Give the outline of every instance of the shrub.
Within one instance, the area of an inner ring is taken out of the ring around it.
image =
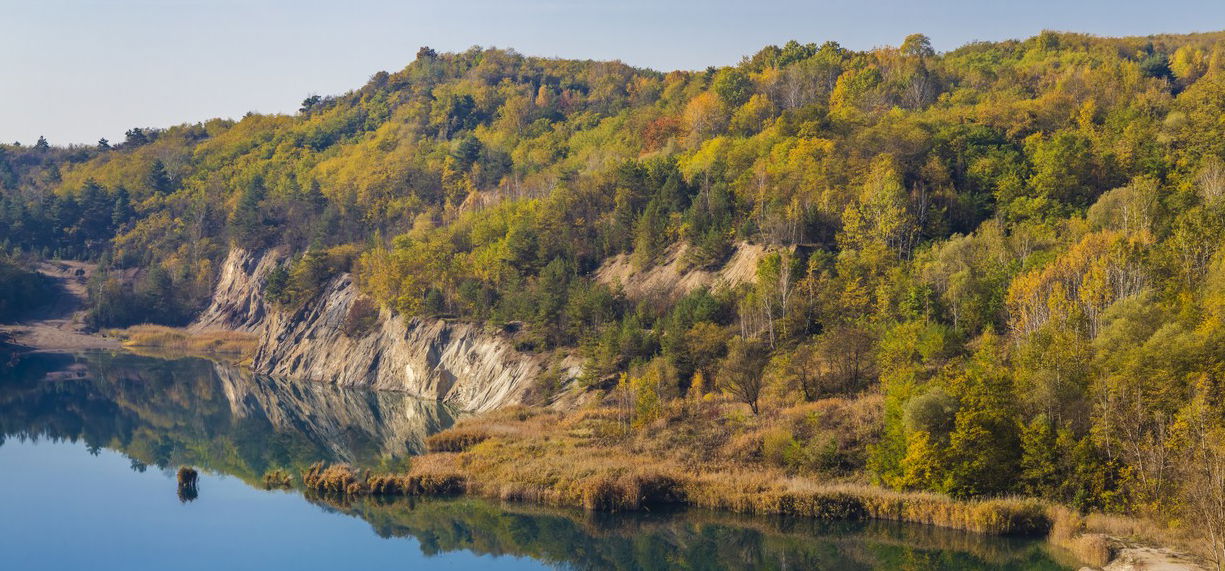
[[[488,432],[475,428],[456,427],[427,437],[426,442],[427,449],[432,452],[461,452],[489,438]]]
[[[50,301],[52,289],[48,279],[37,273],[28,271],[16,264],[0,257],[0,321],[8,321],[19,317],[31,308],[40,306]]]
[[[363,482],[359,479],[357,470],[347,464],[337,464],[326,467],[323,462],[317,462],[306,469],[302,475],[304,485],[309,489],[317,493],[334,495],[355,494],[363,491]]]
[[[803,455],[803,448],[790,431],[784,428],[775,428],[765,433],[762,437],[761,450],[762,458],[768,463],[781,467],[794,467],[801,462]]]
[[[371,332],[378,323],[379,315],[378,305],[370,298],[362,296],[354,300],[346,314],[342,329],[345,335],[351,338],[357,338],[362,337]]]
[[[191,353],[197,353],[248,356],[254,354],[258,341],[258,336],[251,333],[232,331],[214,331],[192,332],[180,329],[154,325],[136,325],[118,333],[126,338],[123,345],[130,347],[153,347],[176,350]]]
[[[181,466],[177,472],[177,481],[180,486],[195,486],[198,479],[198,472],[193,468],[186,466]]]
[[[292,477],[288,471],[281,469],[276,469],[265,474],[263,478],[264,484],[266,489],[282,488],[286,489],[292,487]]]

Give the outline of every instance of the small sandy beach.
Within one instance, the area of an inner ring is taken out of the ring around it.
[[[52,286],[59,292],[54,303],[33,313],[30,317],[13,324],[0,324],[0,331],[11,336],[11,343],[34,350],[66,351],[96,349],[119,349],[121,345],[118,339],[87,333],[84,326],[85,307],[87,299],[87,283],[95,268],[93,264],[74,261],[48,261],[39,265],[38,272],[52,279]]]

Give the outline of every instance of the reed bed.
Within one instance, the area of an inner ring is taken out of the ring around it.
[[[275,469],[264,474],[263,479],[265,489],[287,489],[292,487],[293,482],[291,474],[287,470],[281,469]]]
[[[187,466],[181,466],[176,473],[177,482],[179,486],[196,486],[198,479],[198,472],[194,468]]]
[[[195,354],[236,356],[246,358],[254,354],[259,338],[251,333],[218,330],[212,331],[189,331],[185,329],[153,325],[137,325],[127,329],[113,332],[116,335],[124,339],[123,344],[128,347],[139,348],[156,348]]]
[[[464,479],[457,474],[437,473],[393,474],[376,474],[366,473],[347,464],[326,465],[322,462],[317,462],[306,469],[302,474],[303,485],[310,491],[320,495],[339,496],[383,495],[388,496],[415,496],[428,495],[433,496],[458,494],[465,492]]]
[[[198,472],[194,468],[187,466],[181,466],[176,473],[177,487],[177,495],[181,503],[188,503],[193,501],[198,498]]]
[[[453,430],[448,430],[432,435],[426,439],[426,447],[431,452],[462,452],[488,439],[491,435],[487,431],[475,428],[458,428]]]
[[[1045,537],[1090,565],[1108,564],[1127,543],[1177,543],[1140,520],[1096,515],[1084,516],[1066,508],[1035,499],[1015,497],[961,500],[934,493],[891,490],[856,480],[854,475],[833,477],[805,466],[801,472],[772,462],[764,452],[763,435],[780,426],[794,434],[837,432],[852,442],[866,433],[853,422],[860,409],[874,410],[879,404],[871,398],[807,405],[780,412],[776,418],[745,420],[720,403],[708,403],[665,414],[646,428],[630,428],[622,411],[612,408],[590,408],[565,415],[537,409],[509,409],[468,419],[428,439],[429,453],[415,458],[409,470],[399,474],[364,474],[348,466],[313,466],[302,475],[309,489],[330,494],[386,496],[445,495],[457,494],[603,512],[646,510],[673,504],[751,515],[783,515],[824,520],[906,522],[993,535]]]

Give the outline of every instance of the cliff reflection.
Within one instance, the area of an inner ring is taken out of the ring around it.
[[[195,466],[239,477],[255,488],[291,488],[304,468],[317,461],[348,463],[387,470],[421,448],[425,436],[454,422],[449,408],[400,394],[345,390],[332,385],[286,382],[246,374],[234,368],[198,359],[159,359],[123,354],[94,353],[81,355],[26,354],[15,368],[0,373],[0,445],[5,438],[83,441],[94,452],[106,447],[127,455],[138,472],[152,465],[167,471],[182,465],[177,477],[179,501],[189,502],[197,498]],[[752,517],[698,510],[619,514],[599,514],[465,498],[442,499],[359,496],[322,497],[306,490],[302,497],[327,511],[362,518],[378,536],[413,538],[426,556],[455,551],[530,558],[557,567],[579,569],[1066,569],[1069,563],[1043,542],[993,537],[924,526],[879,522],[825,522],[805,519]]]
[[[285,469],[294,474],[315,461],[348,462],[361,466],[390,467],[423,448],[423,438],[454,423],[454,413],[446,406],[397,393],[350,390],[324,384],[296,383],[253,375],[227,365],[194,358],[164,359],[98,352],[79,355],[29,353],[0,377],[0,443],[5,437],[83,440],[91,450],[113,448],[132,458],[134,468],[197,465],[256,483],[270,470]]]

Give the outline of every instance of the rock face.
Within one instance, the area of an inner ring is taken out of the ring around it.
[[[515,351],[508,338],[484,332],[479,325],[438,320],[405,319],[382,310],[369,326],[360,331],[353,331],[350,316],[361,297],[348,274],[333,279],[319,296],[294,313],[276,312],[270,315],[254,363],[256,369],[269,374],[384,390],[406,391],[419,397],[447,402],[468,411],[483,411],[519,402],[529,385],[545,368],[540,358]]]
[[[239,248],[232,248],[221,269],[221,274],[210,304],[192,324],[190,329],[199,330],[219,329],[249,332],[258,332],[267,313],[261,286],[265,278],[285,257],[277,251],[269,251],[258,255]]]
[[[198,329],[218,328],[258,332],[261,338],[252,365],[256,372],[293,379],[330,383],[341,386],[401,391],[423,398],[447,403],[465,411],[480,412],[522,402],[537,377],[547,369],[544,357],[518,351],[506,334],[488,332],[479,324],[393,316],[386,309],[379,310],[357,290],[350,275],[342,274],[329,281],[320,293],[295,311],[284,311],[265,304],[260,289],[263,277],[282,259],[272,252],[257,256],[237,249],[228,258],[211,304],[191,328]]]

